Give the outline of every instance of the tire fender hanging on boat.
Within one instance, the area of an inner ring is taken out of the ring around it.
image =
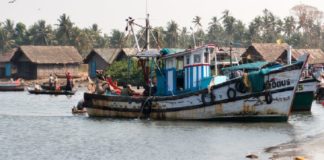
[[[265,95],[265,100],[267,104],[271,104],[273,100],[272,94],[270,92],[266,92]]]
[[[240,80],[235,83],[235,88],[238,92],[242,93],[246,93],[247,91],[247,89],[244,84],[243,81]]]
[[[236,93],[235,89],[229,87],[227,91],[227,96],[230,101],[234,99],[235,97],[236,99]]]

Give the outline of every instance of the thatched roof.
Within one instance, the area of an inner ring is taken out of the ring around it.
[[[292,55],[294,57],[297,59],[297,58],[305,53],[311,54],[310,55],[308,61],[309,64],[324,64],[324,52],[320,49],[296,49],[295,48],[296,52],[293,52]]]
[[[88,62],[93,55],[93,54],[97,54],[98,55],[105,61],[109,64],[112,64],[113,62],[117,57],[121,50],[120,49],[112,48],[95,48],[97,49],[93,49],[87,56],[84,61],[86,63]]]
[[[82,62],[82,58],[81,56],[75,47],[71,46],[34,46],[30,45],[32,46],[22,46],[18,47],[18,49],[15,53],[14,57],[12,58],[13,62],[20,54],[24,54],[31,62],[39,64],[61,64],[76,63],[80,63]]]
[[[280,44],[274,43],[252,43],[252,44],[249,48],[253,47],[257,53],[259,53],[262,59],[269,62],[275,61],[279,56],[287,50],[288,50],[289,45],[285,43]],[[241,56],[244,57],[247,52],[247,51]]]
[[[14,54],[16,50],[17,49],[13,49],[9,51],[2,54],[0,54],[0,63],[3,63],[10,62],[10,61]]]
[[[135,56],[138,52],[136,48],[125,48],[121,49],[113,48],[96,48],[98,49],[93,49],[86,57],[84,60],[85,63],[88,63],[93,55],[93,54],[97,54],[98,55],[109,64],[112,64],[118,57],[122,52],[125,56]],[[150,49],[153,50],[158,50],[156,49]]]

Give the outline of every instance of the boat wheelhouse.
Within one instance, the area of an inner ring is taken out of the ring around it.
[[[160,59],[162,60],[162,68],[161,72],[157,71],[158,89],[158,95],[166,96],[169,95],[175,95],[188,92],[192,92],[204,89],[208,87],[213,77],[212,78],[210,67],[210,55],[214,47],[210,46],[211,47],[203,47],[192,50],[186,50],[181,52],[173,53],[171,52],[165,53],[165,51],[163,55]]]

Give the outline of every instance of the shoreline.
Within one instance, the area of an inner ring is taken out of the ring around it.
[[[324,132],[313,136],[308,136],[302,139],[298,140],[294,140],[274,146],[268,147],[264,149],[264,153],[272,155],[269,159],[281,160],[285,160],[287,159],[291,160],[293,158],[297,159],[297,157],[303,158],[309,160],[315,160],[323,158],[324,156],[323,147],[324,149]]]

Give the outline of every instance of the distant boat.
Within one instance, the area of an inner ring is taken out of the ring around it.
[[[317,87],[318,83],[318,80],[313,76],[308,78],[299,80],[299,82],[297,87],[292,105],[292,111],[310,111]],[[276,63],[272,63],[260,61],[259,62],[249,63],[244,64],[237,66],[229,67],[221,69],[228,75],[230,72],[241,71],[249,72],[258,71],[264,68],[270,67],[274,68],[276,67],[280,67],[283,65]],[[269,79],[269,84],[270,86],[275,85],[273,86],[277,85],[274,81],[270,80]]]
[[[76,92],[76,90],[69,91],[63,90],[51,90],[41,89],[37,89],[30,87],[27,88],[27,89],[30,94],[41,94],[56,95],[74,95]]]
[[[0,82],[0,91],[24,91],[24,85],[19,79],[15,81]]]

